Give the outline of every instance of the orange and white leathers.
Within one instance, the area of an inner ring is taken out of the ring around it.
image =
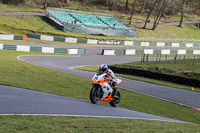
[[[115,75],[112,70],[108,68],[109,69],[106,69],[107,74],[112,77],[112,81],[116,83],[115,84],[117,83],[117,79]]]

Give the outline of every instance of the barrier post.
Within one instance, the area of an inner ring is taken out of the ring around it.
[[[174,58],[174,64],[176,64],[177,57],[177,53]]]
[[[158,54],[157,52],[156,63],[158,60]]]
[[[167,61],[167,55],[166,53],[165,61]]]
[[[195,59],[196,55],[194,55],[192,66],[193,65],[195,64]]]
[[[161,61],[161,55],[160,53],[159,62]]]
[[[148,62],[149,54],[147,54],[146,58],[146,62]]]

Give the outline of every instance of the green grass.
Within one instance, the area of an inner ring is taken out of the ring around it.
[[[7,44],[7,43],[14,44],[37,44],[37,43],[27,40],[22,40],[24,41],[20,40],[0,40],[0,43]]]
[[[62,117],[42,116],[0,116],[1,121],[0,122],[0,132],[12,132],[19,133],[26,132],[24,133],[35,132],[47,133],[52,132],[63,132],[72,133],[76,132],[87,133],[101,132],[106,133],[120,133],[124,132],[145,133],[162,133],[171,132],[175,133],[176,132],[193,133],[200,132],[200,126],[197,124],[189,124],[173,123],[167,122],[151,121],[141,120],[123,119],[101,118],[95,118],[73,117]]]
[[[168,26],[155,28],[157,29],[154,31],[150,30],[140,29],[138,31],[138,37],[151,37],[172,38],[194,38],[199,39],[200,33],[198,27],[194,26],[191,24],[185,24],[184,23],[183,28],[180,28],[176,26]]]
[[[44,31],[49,32],[54,31],[58,32],[58,30],[57,30],[43,20],[42,17],[32,17],[18,18],[10,16],[0,16],[0,29],[7,32],[17,34],[26,34],[27,32],[36,31],[40,32],[39,31],[43,32]]]
[[[41,67],[33,65],[17,60],[17,56],[22,55],[27,55],[31,53],[20,52],[1,50],[0,51],[0,60],[1,58],[0,67],[0,84],[9,86],[13,86],[25,88],[38,91],[50,93],[57,95],[65,96],[84,100],[88,101],[89,100],[88,95],[81,95],[84,94],[89,94],[90,83],[91,82],[86,79],[81,78],[68,74],[54,70],[48,69]],[[75,88],[79,88],[81,90],[77,91]]]
[[[32,7],[34,6],[30,7],[32,6],[26,6],[14,5],[0,4],[0,11],[3,12],[7,12],[7,11],[11,12],[9,11],[14,12],[23,12],[21,11],[29,12],[33,12],[31,11],[36,12],[43,12],[44,10],[38,7]]]
[[[36,53],[31,53],[11,51],[4,50],[0,50],[0,74],[1,72],[0,79],[0,84],[10,86],[12,86],[29,89],[53,94],[72,98],[89,101],[89,94],[91,86],[90,80],[82,78],[65,73],[58,71],[30,64],[17,60],[18,55],[38,54]],[[166,117],[195,123],[200,123],[200,112],[192,110],[191,108],[185,107],[150,97],[128,91],[127,90],[119,89],[122,97],[119,107],[138,111]],[[109,105],[108,103],[105,104]]]

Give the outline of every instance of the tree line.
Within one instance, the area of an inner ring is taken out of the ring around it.
[[[178,13],[182,14],[181,15],[180,20],[179,27],[183,27],[182,26],[184,15],[184,13],[187,12],[191,13],[191,15],[199,13],[200,7],[200,0],[0,0],[0,3],[9,4],[13,4],[17,5],[26,3],[26,1],[28,1],[35,4],[43,7],[44,9],[49,6],[52,7],[64,7],[68,5],[72,2],[79,2],[84,5],[94,5],[98,7],[107,7],[108,10],[113,11],[117,11],[121,13],[129,14],[130,15],[129,20],[129,25],[130,23],[131,25],[134,14],[140,14],[146,17],[143,28],[146,29],[147,25],[150,21],[150,17],[153,18],[153,22],[152,30],[155,30],[159,23],[162,17],[163,18],[169,17]]]

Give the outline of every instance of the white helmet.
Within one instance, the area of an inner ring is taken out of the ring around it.
[[[109,68],[108,67],[106,64],[102,64],[101,66],[100,64],[99,70],[104,71]]]

